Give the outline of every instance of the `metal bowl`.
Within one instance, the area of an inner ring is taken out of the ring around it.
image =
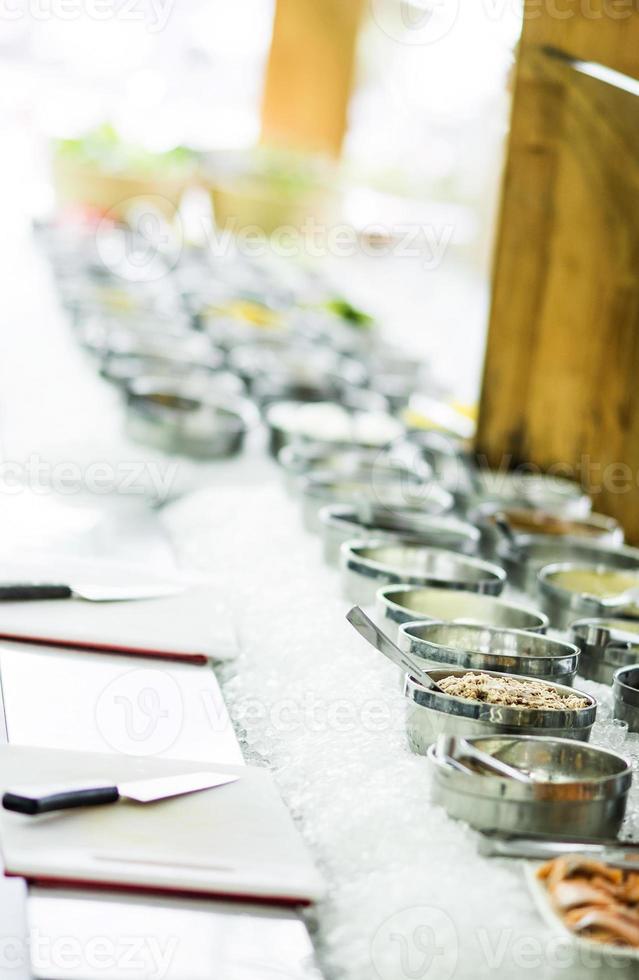
[[[353,447],[339,450],[323,444],[293,442],[282,448],[277,456],[277,461],[283,471],[286,487],[293,495],[298,491],[302,479],[313,474],[329,472],[348,475],[357,472],[372,472],[377,466],[385,471],[391,471],[400,480],[403,474],[412,472],[404,463],[382,449],[368,449]]]
[[[447,550],[427,547],[410,542],[389,543],[378,539],[344,541],[341,547],[340,562],[344,592],[350,600],[364,605],[373,604],[377,590],[382,586],[398,583],[422,586],[433,586],[496,595],[500,594],[507,578],[503,569],[478,559],[459,555]]]
[[[303,403],[288,401],[274,403],[266,410],[265,421],[270,433],[270,450],[276,456],[282,447],[293,441],[308,441],[325,444],[335,448],[361,447],[367,449],[380,449],[401,437],[404,431],[403,425],[391,416],[381,412],[352,411],[335,402]]]
[[[580,648],[579,674],[583,677],[605,684],[612,684],[615,674],[618,669],[639,663],[639,620],[589,618],[577,621],[572,624],[570,632],[571,640]]]
[[[425,666],[434,667],[450,665],[475,670],[486,670],[519,675],[571,686],[577,672],[580,650],[574,645],[525,631],[473,625],[431,622],[409,622],[399,626],[398,645],[404,651],[425,662]]]
[[[639,663],[632,666],[622,667],[615,672],[613,680],[613,714],[615,719],[625,721],[628,725],[629,732],[639,733]]]
[[[639,606],[632,603],[610,605],[602,601],[602,597],[618,595],[626,588],[639,586],[639,563],[634,571],[616,569],[602,563],[592,564],[565,562],[551,564],[542,568],[538,575],[538,585],[543,607],[554,627],[558,629],[566,629],[577,619],[588,617],[618,617],[639,618]],[[568,588],[565,580],[566,576],[574,577],[574,585]],[[611,587],[607,592],[598,593],[599,585],[603,589],[607,582]],[[612,576],[618,577],[613,584]],[[597,592],[592,591],[597,586]]]
[[[396,468],[377,465],[373,469],[346,475],[317,473],[302,479],[300,489],[303,522],[306,529],[315,533],[321,533],[319,513],[324,506],[336,503],[355,503],[364,509],[368,504],[386,508],[390,511],[408,507],[418,510],[425,515],[439,516],[448,512],[453,507],[453,500],[450,494],[433,482],[423,482],[418,475],[403,471],[398,478]]]
[[[252,404],[244,399],[204,393],[200,387],[168,379],[142,378],[128,388],[126,423],[127,433],[133,440],[166,452],[207,459],[228,457],[240,451],[247,431],[256,421],[255,410]]]
[[[475,554],[479,540],[479,531],[471,525],[451,517],[427,515],[415,508],[403,508],[391,509],[373,504],[360,505],[354,504],[339,504],[322,507],[319,513],[325,560],[329,565],[338,566],[341,546],[345,541],[359,537],[374,537],[386,540],[410,540],[423,545],[438,547],[466,554]]]
[[[438,753],[434,744],[428,751],[428,758],[433,768],[433,802],[443,806],[451,818],[463,820],[478,830],[557,837],[569,833],[571,837],[612,839],[618,835],[624,817],[633,773],[626,760],[613,753],[566,738],[518,736],[475,737],[469,740],[473,746],[511,765],[534,774],[535,780],[529,784],[477,772],[467,774],[453,768]]]
[[[425,588],[402,585],[392,585],[379,589],[376,596],[376,606],[379,618],[387,632],[393,635],[403,623],[422,621],[441,621],[454,622],[458,620],[469,621],[481,625],[544,634],[548,626],[548,618],[540,612],[491,596],[440,588]]]
[[[495,558],[507,571],[509,583],[527,592],[535,594],[537,588],[539,571],[548,564],[568,562],[603,565],[624,570],[639,570],[639,549],[626,546],[609,546],[604,543],[599,544],[588,539],[571,537],[559,537],[551,535],[516,534],[517,549],[504,540],[496,547]]]
[[[457,495],[459,504],[468,512],[486,503],[495,503],[499,505],[517,508],[522,507],[556,511],[566,518],[584,518],[590,514],[592,505],[591,501],[578,484],[570,480],[550,475],[525,472],[506,472],[495,470],[478,470],[475,476],[476,487],[471,490],[461,489]]]
[[[596,716],[597,700],[583,693],[589,704],[584,708],[555,711],[533,708],[509,707],[467,700],[428,690],[408,675],[405,680],[404,692],[409,702],[406,718],[407,737],[411,750],[419,754],[426,754],[429,747],[442,734],[466,737],[506,734],[560,737],[588,742]],[[427,671],[436,682],[450,676],[462,676],[470,671],[458,668],[438,668]],[[556,684],[550,684],[555,690],[568,696],[576,693],[572,688]],[[471,671],[501,677],[503,673],[491,671]]]
[[[599,543],[611,546],[623,544],[624,538],[623,529],[615,519],[595,512],[584,518],[567,518],[559,512],[528,507],[510,507],[494,502],[490,502],[479,506],[469,514],[469,520],[479,528],[482,535],[482,552],[488,556],[494,556],[495,548],[504,540],[495,523],[495,514],[502,514],[516,534],[525,534],[575,538],[593,543]]]

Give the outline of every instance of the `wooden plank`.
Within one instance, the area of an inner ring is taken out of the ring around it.
[[[531,461],[548,470],[560,464],[592,487],[597,508],[620,518],[630,538],[639,542],[639,387],[636,380],[639,369],[639,97],[576,71],[571,65],[548,56],[534,44],[525,43],[520,57],[494,273],[494,290],[476,449],[494,465]],[[559,29],[552,23],[542,39],[558,41]],[[635,15],[633,29],[639,28],[639,15]]]
[[[525,0],[523,46],[549,45],[560,49],[576,58],[598,62],[634,77],[639,77],[639,17],[635,0]]]
[[[363,0],[277,0],[273,34],[265,86],[262,114],[262,141],[269,144],[339,156],[346,127],[348,103],[351,89],[357,36]]]

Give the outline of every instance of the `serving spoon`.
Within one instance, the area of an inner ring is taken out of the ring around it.
[[[532,777],[521,770],[508,764],[486,752],[482,751],[463,738],[450,735],[440,735],[437,742],[437,755],[449,764],[456,763],[455,768],[461,768],[466,772],[473,772],[464,766],[462,760],[470,760],[496,775],[514,780],[518,782],[528,784],[534,781]]]
[[[353,606],[345,617],[351,624],[369,643],[389,660],[401,669],[417,679],[422,686],[434,692],[445,694],[443,690],[439,687],[419,661],[403,651],[370,619],[359,606]]]

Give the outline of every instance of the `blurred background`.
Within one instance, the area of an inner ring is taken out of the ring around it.
[[[71,0],[4,0],[0,41],[0,111],[5,150],[1,157],[6,260],[2,267],[19,271],[20,242],[27,246],[33,220],[76,207],[90,207],[101,214],[142,192],[158,195],[180,210],[180,232],[187,241],[205,239],[216,218],[219,228],[257,225],[268,232],[310,216],[322,227],[278,243],[288,260],[319,267],[339,286],[348,282],[349,298],[382,320],[393,342],[429,359],[447,396],[471,410],[478,397],[487,317],[489,264],[509,106],[511,72],[522,19],[517,4],[462,4],[457,0],[373,0],[352,6],[358,24],[345,23],[336,3],[323,3],[324,26],[348,78],[342,85],[328,60],[319,93],[311,79],[304,126],[304,81],[294,51],[305,52],[322,31],[305,11],[306,0],[282,1],[277,17],[275,0]],[[339,115],[339,101],[345,101],[345,120],[333,120],[317,135],[318,102],[324,90],[327,114]],[[312,75],[323,56],[321,50],[307,61]],[[303,105],[287,115],[287,97]],[[5,286],[20,304],[15,281]],[[290,91],[280,85],[278,72],[290,80]]]

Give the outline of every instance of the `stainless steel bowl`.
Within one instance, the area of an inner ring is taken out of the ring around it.
[[[548,564],[571,562],[582,564],[598,564],[624,570],[639,570],[639,549],[626,546],[610,546],[575,537],[559,537],[551,535],[516,534],[517,549],[513,548],[507,541],[503,541],[496,547],[495,558],[507,571],[509,583],[522,590],[532,594],[536,592],[539,571]]]
[[[605,618],[616,617],[639,618],[639,604],[621,602],[618,606],[602,602],[602,595],[593,592],[591,587],[578,589],[576,576],[582,577],[586,574],[595,581],[605,582],[612,574],[620,576],[624,582],[639,584],[639,564],[635,570],[626,569],[620,570],[601,563],[592,564],[565,562],[551,564],[543,567],[538,574],[538,586],[543,608],[549,617],[551,625],[558,629],[567,629],[575,620],[587,617]],[[563,580],[568,575],[575,577],[575,585],[569,588]],[[623,589],[612,587],[606,595],[614,596],[621,593]]]
[[[570,638],[580,649],[579,672],[580,676],[605,684],[612,684],[617,670],[623,667],[639,664],[639,621],[616,619],[588,618],[574,622],[571,627]]]
[[[472,490],[461,488],[458,494],[458,504],[468,512],[486,503],[494,503],[510,507],[527,507],[555,511],[567,518],[584,518],[590,514],[592,505],[590,498],[584,493],[579,485],[570,480],[550,475],[525,472],[509,472],[477,469],[475,479],[476,485]]]
[[[628,730],[633,733],[639,733],[639,661],[636,665],[623,667],[615,672],[613,680],[613,713],[615,719],[625,721],[628,725]]]
[[[386,508],[390,511],[408,507],[420,510],[423,514],[437,516],[447,513],[453,506],[452,496],[432,481],[423,483],[420,476],[405,471],[398,477],[396,469],[376,465],[373,469],[347,475],[316,473],[302,479],[300,489],[303,523],[307,530],[318,534],[322,531],[319,514],[322,507],[335,503],[355,503],[361,508],[365,508],[368,504]]]
[[[402,585],[392,585],[379,589],[376,596],[376,606],[379,617],[386,631],[393,636],[403,623],[421,621],[471,621],[480,625],[520,630],[536,633],[545,633],[549,619],[542,613],[495,597],[448,589],[419,587]]]
[[[403,462],[384,450],[353,447],[344,449],[334,448],[324,444],[293,442],[281,449],[277,456],[277,461],[283,472],[286,488],[294,495],[298,492],[303,478],[313,474],[330,472],[347,475],[357,472],[372,472],[376,466],[389,471],[401,479],[403,474],[412,472]]]
[[[447,550],[426,547],[410,542],[390,543],[377,539],[345,541],[341,546],[340,565],[345,595],[352,601],[365,605],[373,604],[377,590],[382,586],[401,583],[409,585],[431,586],[496,595],[502,592],[506,579],[505,572],[499,567],[475,558],[459,555]]]
[[[268,406],[264,418],[270,434],[270,450],[276,457],[281,448],[293,441],[307,441],[324,444],[334,448],[346,448],[359,447],[367,449],[381,449],[403,435],[404,426],[386,413],[351,410],[335,402],[302,403],[289,401],[281,401]]]
[[[571,686],[577,672],[579,649],[574,645],[524,631],[473,625],[431,622],[409,622],[399,626],[398,645],[404,651],[425,662],[425,666],[434,667],[451,665],[473,670],[486,670],[519,675]]]
[[[128,387],[126,418],[127,433],[133,440],[166,452],[207,459],[229,457],[240,451],[249,428],[256,423],[255,407],[244,399],[204,393],[200,387],[168,379],[143,378]]]
[[[468,519],[479,528],[482,536],[482,553],[489,557],[494,557],[496,547],[503,541],[503,535],[499,532],[494,517],[501,512],[516,534],[525,534],[551,536],[560,539],[564,537],[576,538],[585,542],[598,543],[610,546],[624,544],[624,531],[615,519],[595,512],[584,518],[567,518],[561,512],[537,509],[530,507],[509,507],[493,501],[481,505],[469,513]]]
[[[391,509],[373,504],[362,505],[352,504],[337,504],[323,507],[319,510],[324,559],[329,565],[338,566],[341,544],[348,540],[373,536],[385,540],[408,540],[428,546],[438,547],[466,554],[475,554],[479,541],[479,531],[471,525],[451,517],[430,516],[415,508],[401,508]]]
[[[478,830],[557,837],[569,833],[571,837],[614,839],[619,832],[625,813],[633,773],[626,760],[613,753],[565,738],[518,736],[475,737],[469,740],[472,745],[498,759],[534,775],[535,779],[529,784],[477,772],[466,774],[455,769],[439,756],[433,744],[428,751],[428,758],[433,768],[433,802],[443,806],[451,818],[463,820]]]
[[[426,689],[415,680],[406,676],[404,691],[409,703],[406,718],[407,737],[411,749],[418,754],[426,754],[429,747],[442,733],[466,737],[506,734],[559,737],[588,742],[596,716],[597,700],[585,694],[588,704],[585,708],[555,711],[533,708],[510,707],[460,699]],[[470,671],[458,668],[438,668],[427,671],[436,682],[450,676],[462,676]],[[572,688],[551,683],[554,689],[567,697],[576,693]],[[471,671],[498,677],[505,676],[498,671]]]

